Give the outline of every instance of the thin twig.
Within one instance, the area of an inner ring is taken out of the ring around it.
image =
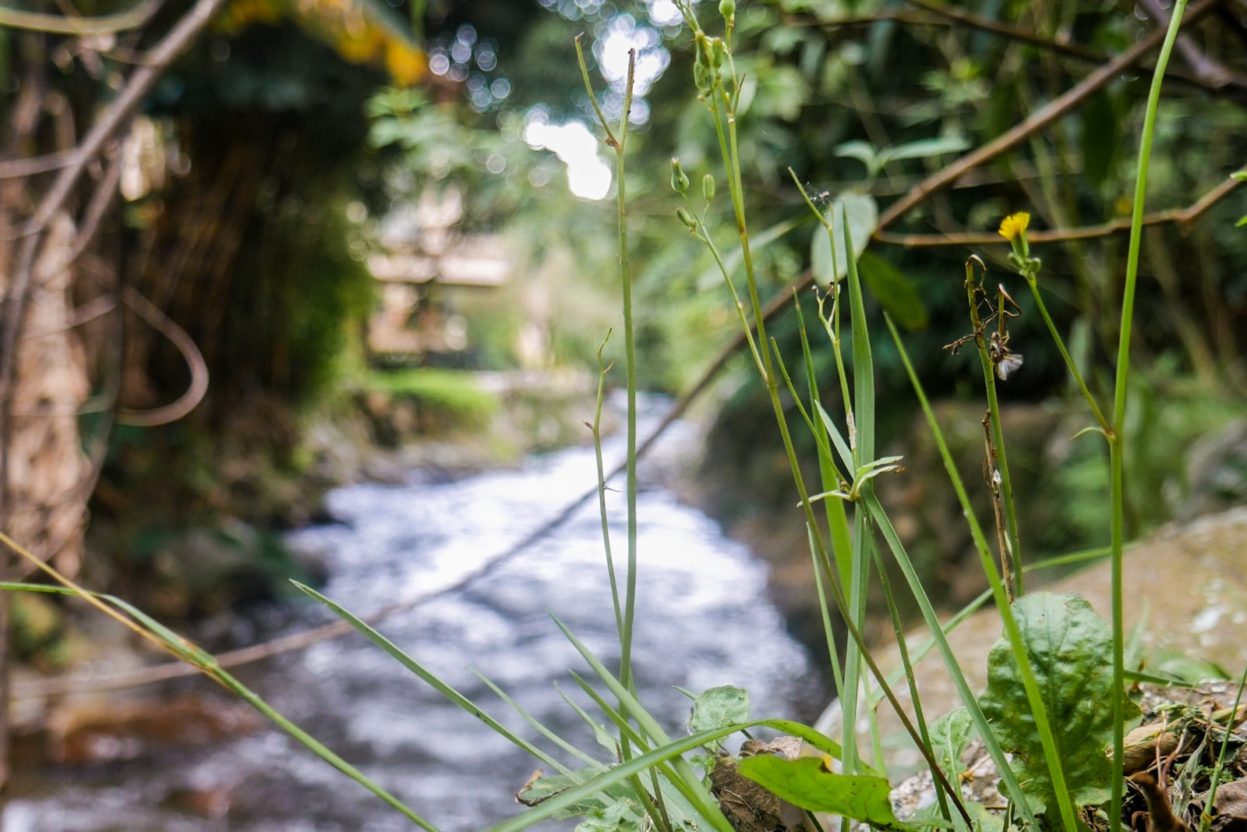
[[[924,0],[904,0],[910,5],[968,27],[985,31],[1009,39],[1025,43],[1084,60],[1095,62],[1101,62],[1108,59],[1103,54],[1075,43],[1047,38],[1033,31],[1005,24],[995,20],[968,12],[950,5]]]
[[[144,0],[131,9],[114,14],[91,17],[60,15],[32,12],[16,9],[6,5],[0,5],[0,26],[31,31],[70,35],[101,35],[136,29],[146,24],[160,7],[162,0]]]
[[[181,355],[189,371],[190,381],[186,390],[171,403],[150,409],[142,410],[119,409],[117,414],[118,422],[131,426],[152,427],[177,421],[187,415],[202,401],[209,387],[209,371],[201,350],[190,335],[133,287],[127,285],[122,287],[122,296],[125,304],[171,343]]]
[[[876,242],[908,248],[956,247],[994,245],[1009,245],[1007,241],[994,232],[970,232],[935,234],[901,234],[877,232],[874,237]],[[1143,218],[1143,225],[1176,224],[1184,230],[1200,218],[1217,203],[1243,184],[1243,180],[1228,178],[1187,207],[1151,212]],[[1031,242],[1046,243],[1093,239],[1129,231],[1130,219],[1123,217],[1099,224],[1074,228],[1043,230],[1027,232]]]
[[[68,268],[77,260],[94,240],[104,216],[112,205],[120,182],[122,163],[122,155],[119,148],[113,154],[107,169],[92,195],[74,240],[74,246],[61,267]]]
[[[0,179],[24,178],[60,169],[74,163],[77,156],[77,148],[56,152],[34,157],[4,160],[0,161]]]

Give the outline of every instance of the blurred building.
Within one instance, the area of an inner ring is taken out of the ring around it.
[[[388,218],[380,236],[384,250],[367,258],[368,269],[380,285],[381,307],[369,320],[367,339],[370,354],[387,363],[440,359],[460,364],[472,346],[468,321],[460,309],[471,294],[498,291],[512,279],[511,262],[503,236],[489,233],[467,233],[456,230],[463,216],[462,195],[453,188],[438,193],[426,192],[417,204]]]

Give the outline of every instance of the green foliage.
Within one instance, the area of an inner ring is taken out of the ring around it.
[[[428,368],[413,368],[404,370],[376,371],[369,374],[367,384],[369,388],[386,392],[400,399],[406,398],[429,410],[432,420],[464,428],[483,427],[499,408],[501,404],[495,395],[481,388],[473,375],[465,372]]]
[[[884,310],[901,326],[910,330],[921,330],[929,324],[930,312],[916,284],[905,276],[897,267],[882,257],[867,250],[859,257],[858,266],[863,281]]]
[[[801,758],[790,760],[763,754],[741,760],[738,765],[739,774],[758,783],[780,798],[800,808],[812,811],[833,813],[864,822],[876,828],[895,830],[905,828],[894,816],[889,797],[891,788],[886,778],[876,776],[839,774],[829,769],[828,760],[817,758]]]
[[[830,224],[826,235],[815,234],[811,244],[810,267],[819,285],[827,286],[844,278],[849,267],[842,242],[845,238],[845,225],[847,221],[849,235],[853,241],[852,255],[858,259],[865,250],[877,225],[878,212],[876,200],[867,195],[849,192],[841,195],[834,200],[823,213]]]
[[[958,707],[944,715],[930,725],[929,730],[933,752],[941,768],[952,781],[957,782],[964,767],[962,756],[972,738],[973,721],[966,707]]]
[[[1112,743],[1113,719],[1109,705],[1116,696],[1122,701],[1128,720],[1139,713],[1120,687],[1114,685],[1112,665],[1113,636],[1107,624],[1078,596],[1039,592],[1020,598],[1013,607],[1024,645],[1039,684],[1075,804],[1096,805],[1108,799],[1112,769],[1103,749]],[[1054,808],[1053,785],[1038,734],[1022,687],[1017,661],[1010,644],[1002,638],[989,654],[988,686],[979,703],[1005,749],[1015,756],[1023,789],[1039,811]]]
[[[750,709],[749,695],[746,690],[732,686],[722,686],[708,689],[695,699],[688,726],[691,734],[718,728],[726,725],[748,721]]]
[[[557,819],[583,817],[594,822],[602,822],[609,818],[620,827],[627,829],[636,828],[641,816],[637,812],[637,805],[629,799],[630,790],[626,784],[616,784],[560,809],[552,816]],[[543,775],[530,781],[516,795],[516,800],[527,806],[535,806],[583,782],[596,772],[585,770],[568,775]]]
[[[938,157],[961,152],[969,148],[970,144],[963,136],[945,136],[931,139],[921,139],[887,147],[877,150],[867,142],[858,140],[844,143],[836,148],[836,156],[860,160],[867,169],[867,182],[872,182],[890,162],[912,159],[922,159]]]

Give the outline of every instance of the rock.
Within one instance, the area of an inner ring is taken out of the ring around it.
[[[243,703],[211,697],[182,695],[174,697],[149,697],[119,700],[93,700],[59,705],[50,713],[43,730],[43,745],[48,761],[64,764],[83,764],[135,758],[154,747],[174,745],[204,745],[258,730],[263,723],[259,716]]]
[[[233,802],[233,795],[230,789],[218,786],[216,787],[176,789],[169,792],[161,802],[162,806],[183,814],[188,814],[209,820],[219,820],[227,816]]]
[[[1244,552],[1247,548],[1247,506],[1180,526],[1167,528],[1128,549],[1124,560],[1124,617],[1127,633],[1142,623],[1142,648],[1146,654],[1172,653],[1208,659],[1235,675],[1247,664],[1247,642],[1240,637],[1247,620],[1247,575],[1244,571]],[[997,611],[990,607],[971,616],[949,635],[949,641],[973,690],[981,691],[986,683],[986,658],[1002,631]],[[914,666],[925,715],[931,721],[961,704],[937,650],[932,650]],[[1110,614],[1111,584],[1110,563],[1106,560],[1043,587],[1054,592],[1073,592],[1083,595],[1106,621]],[[899,751],[889,739],[903,736],[903,728],[886,703],[878,708],[880,728],[888,755],[899,768],[912,768],[921,763],[916,752],[906,741]],[[901,666],[895,644],[878,648],[875,655],[885,673]],[[817,723],[821,731],[839,733],[839,702],[828,708]],[[927,640],[926,628],[918,628],[906,637],[912,651]],[[905,683],[895,686],[898,698],[908,708],[910,699]],[[864,720],[860,727],[864,749],[870,745]]]

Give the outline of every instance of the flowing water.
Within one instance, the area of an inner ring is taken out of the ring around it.
[[[634,653],[640,698],[672,732],[681,731],[690,704],[673,686],[696,690],[734,683],[750,690],[755,715],[812,717],[825,692],[804,651],[786,632],[780,615],[765,597],[765,568],[707,518],[650,477],[640,494],[638,604]],[[541,721],[603,760],[607,754],[558,691],[590,706],[567,670],[593,675],[547,615],[553,612],[610,665],[618,652],[596,502],[579,511],[561,528],[476,581],[384,622],[382,631],[436,673],[530,740],[536,735],[472,673],[482,671]],[[240,677],[285,713],[444,830],[480,830],[520,810],[512,796],[537,765],[361,638],[350,636],[243,670]],[[280,732],[265,730],[205,747],[173,749],[145,759],[54,772],[42,777],[35,792],[8,806],[6,832],[100,832],[104,830],[383,830],[412,828],[408,822]],[[414,472],[403,485],[360,484],[334,491],[327,502],[338,523],[292,533],[291,546],[325,552],[332,576],[323,592],[361,614],[408,593],[422,593],[454,582],[538,526],[596,481],[592,448],[575,448],[530,458],[520,467],[437,484]],[[216,820],[190,815],[171,796],[181,792],[222,794],[229,811]],[[329,614],[309,602],[279,623],[259,627],[261,636],[326,620]],[[623,493],[608,492],[616,560],[625,558]],[[666,459],[694,442],[687,426],[666,440]],[[618,440],[611,440],[608,461],[622,452]],[[568,824],[550,823],[537,828],[568,829]]]

